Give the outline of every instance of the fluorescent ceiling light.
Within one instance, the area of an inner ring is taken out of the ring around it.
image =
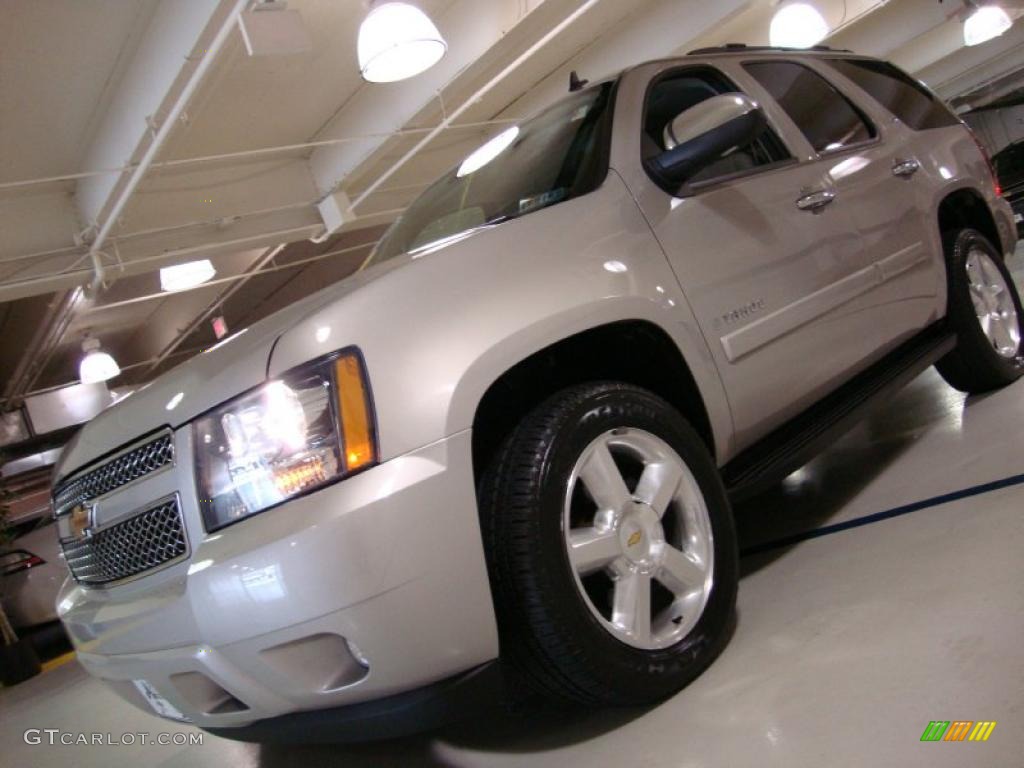
[[[975,9],[964,23],[964,41],[966,46],[973,46],[981,44],[1002,35],[1012,27],[1012,21],[1004,9],[997,5],[985,5]]]
[[[120,368],[112,356],[100,349],[100,342],[93,338],[88,338],[83,342],[82,347],[85,354],[79,365],[79,371],[81,383],[86,384],[94,384],[108,380],[120,374]]]
[[[798,2],[783,6],[775,14],[771,22],[769,36],[771,46],[804,49],[818,44],[828,35],[830,28],[820,13],[813,5]]]
[[[216,271],[209,259],[207,259],[161,268],[160,273],[161,288],[165,291],[177,291],[195,287],[212,279],[216,275]]]
[[[385,2],[373,7],[362,23],[359,31],[357,47],[360,70],[364,79],[371,82],[391,82],[405,79],[421,73],[437,63],[446,54],[447,44],[437,28],[427,15],[417,7],[405,2]]]
[[[456,175],[460,178],[475,172],[489,163],[510,146],[518,136],[520,131],[518,126],[513,126],[496,136],[477,149],[466,158],[460,166]]]

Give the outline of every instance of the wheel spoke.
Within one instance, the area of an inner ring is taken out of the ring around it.
[[[1019,345],[1018,341],[1014,340],[1009,325],[1009,319],[997,314],[992,317],[990,329],[992,338],[997,350],[1002,354],[1006,354],[1011,351],[1016,352]],[[1012,321],[1016,322],[1015,316]]]
[[[578,574],[584,576],[594,572],[606,566],[622,554],[618,535],[613,531],[601,531],[595,527],[570,531],[569,552],[570,561]]]
[[[580,477],[587,491],[597,506],[602,509],[619,510],[630,500],[630,493],[606,443],[602,442],[595,445],[580,471]]]
[[[616,581],[613,594],[612,622],[629,632],[635,640],[645,643],[650,641],[651,633],[651,576],[643,573],[631,573]]]
[[[977,254],[971,253],[966,262],[966,271],[968,275],[968,279],[971,285],[979,289],[983,288],[987,282]]]
[[[683,469],[674,462],[660,462],[647,465],[644,469],[636,488],[636,497],[650,506],[660,518],[664,516],[669,504],[675,495],[683,478]]]
[[[1016,307],[1014,303],[1013,298],[1007,291],[1000,294],[997,303],[998,309],[1002,315],[1013,322],[1017,322],[1017,316]]]
[[[661,566],[656,576],[657,580],[678,597],[703,587],[705,580],[705,570],[697,560],[690,555],[667,544],[662,555]]]
[[[996,267],[987,254],[980,254],[977,260],[980,268],[980,272],[983,277],[985,285],[989,292],[994,294],[1001,290],[1002,278]]]
[[[972,284],[969,287],[972,303],[979,318],[987,314],[988,310],[986,299],[981,288]]]

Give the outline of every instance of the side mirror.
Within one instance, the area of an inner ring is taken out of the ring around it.
[[[666,125],[664,132],[665,151],[646,161],[649,170],[667,182],[680,184],[732,151],[747,145],[756,139],[766,127],[766,119],[758,104],[742,93],[727,93],[710,98],[686,110]]]

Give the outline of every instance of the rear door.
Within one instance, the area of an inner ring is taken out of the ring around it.
[[[858,305],[873,321],[862,328],[873,348],[867,362],[873,361],[938,318],[938,297],[944,294],[944,271],[931,198],[933,187],[925,167],[929,150],[906,125],[896,121],[836,73],[835,65],[876,78],[880,76],[855,64],[829,62],[816,56],[797,61],[775,60],[744,63],[744,68],[781,104],[812,145],[820,165],[850,214],[863,242],[862,267],[874,269],[875,281]],[[837,116],[845,113],[852,128],[847,135],[837,126]],[[926,121],[938,119],[925,106],[917,110]]]
[[[665,189],[644,171],[642,161],[618,164],[669,259],[701,328],[729,398],[736,430],[735,452],[808,406],[845,380],[868,353],[861,326],[866,322],[848,302],[863,288],[862,245],[849,204],[837,197],[825,167],[810,160],[807,143],[792,129],[779,128],[786,116],[759,96],[773,126],[754,144],[728,156],[679,189]],[[643,115],[642,123],[621,126],[638,134],[637,149],[641,158],[660,151],[663,125],[685,109],[716,93],[744,90],[724,65],[672,67],[654,76],[643,97],[619,106],[622,112]]]

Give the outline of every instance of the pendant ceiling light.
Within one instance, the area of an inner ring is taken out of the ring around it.
[[[111,355],[101,350],[99,340],[92,338],[87,338],[83,341],[82,348],[85,353],[79,365],[79,371],[81,383],[86,384],[96,384],[110,379],[120,374],[120,367]]]
[[[979,7],[975,6],[964,23],[964,41],[966,46],[975,46],[995,38],[1003,34],[1012,27],[1012,21],[1006,11],[998,5],[984,5]]]
[[[183,290],[197,286],[210,280],[217,274],[210,260],[204,259],[166,267],[160,269],[160,280],[162,290],[169,292]]]
[[[812,4],[797,2],[782,6],[775,14],[770,25],[769,36],[771,45],[777,47],[805,49],[818,44],[828,35],[830,29],[820,12]]]
[[[447,43],[435,25],[425,13],[415,6],[404,2],[383,2],[374,4],[360,27],[357,46],[360,70],[364,79],[370,82],[393,82],[414,76],[428,69],[439,61],[447,51]]]

